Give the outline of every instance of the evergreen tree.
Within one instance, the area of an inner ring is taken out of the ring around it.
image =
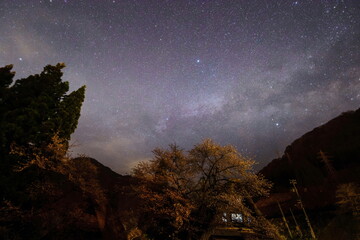
[[[34,145],[39,147],[48,144],[52,137],[56,134],[61,138],[67,141],[70,139],[70,135],[75,131],[80,115],[81,105],[84,100],[85,90],[85,86],[69,94],[65,94],[69,91],[69,83],[62,81],[62,70],[65,66],[62,62],[55,66],[47,65],[40,74],[32,75],[26,78],[18,80],[12,85],[12,79],[15,73],[11,72],[12,64],[0,69],[0,91],[1,127],[0,132],[1,140],[1,151],[3,155],[9,152],[11,143],[20,146]]]
[[[4,123],[5,119],[4,118],[6,110],[6,105],[4,100],[8,98],[9,90],[9,86],[12,84],[15,73],[10,71],[11,70],[13,66],[12,65],[8,65],[0,69],[0,154],[3,155],[3,150],[5,147],[4,143],[5,145],[6,140],[4,134],[3,134],[5,130],[4,126],[5,124]]]
[[[28,156],[32,155],[32,149],[45,149],[55,135],[62,139],[63,143],[67,146],[70,139],[70,135],[75,131],[80,115],[81,108],[85,93],[85,86],[68,94],[69,86],[69,82],[62,82],[62,69],[66,66],[62,62],[55,66],[47,65],[42,72],[13,82],[13,78],[15,73],[11,71],[13,66],[8,65],[0,69],[0,153],[1,159],[0,163],[2,175],[11,175],[12,170],[19,162],[28,161],[25,157],[13,156],[9,155],[12,146],[24,148],[28,150]]]

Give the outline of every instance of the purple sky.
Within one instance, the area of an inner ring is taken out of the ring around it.
[[[72,90],[87,84],[86,97],[78,127],[72,138],[79,146],[74,149],[74,154],[81,153],[91,156],[120,173],[127,173],[136,162],[152,158],[152,149],[174,143],[187,150],[204,138],[211,138],[221,144],[232,144],[243,154],[254,157],[259,163],[258,169],[283,152],[286,146],[301,135],[345,111],[360,108],[360,1],[284,1],[250,0],[246,1],[228,0],[197,1],[193,0],[138,0],[134,1],[118,0],[1,0],[0,5],[0,66],[13,63],[17,78],[40,72],[45,65],[65,62],[64,80],[69,81]]]

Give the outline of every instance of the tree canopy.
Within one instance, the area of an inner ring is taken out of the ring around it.
[[[66,66],[62,62],[55,66],[47,65],[40,74],[32,75],[26,78],[20,79],[14,82],[13,79],[15,73],[11,71],[14,66],[8,65],[0,69],[0,143],[2,155],[9,152],[11,143],[20,146],[34,145],[37,146],[46,145],[50,142],[52,137],[56,134],[62,139],[66,141],[70,140],[70,135],[76,130],[82,104],[84,100],[85,92],[85,85],[69,94],[69,82],[62,82],[62,69]]]
[[[155,239],[206,239],[208,234],[221,223],[232,224],[232,219],[225,219],[233,213],[241,215],[244,223],[260,230],[269,235],[275,235],[269,223],[257,213],[252,199],[258,197],[267,195],[271,184],[261,177],[255,174],[252,169],[254,161],[239,154],[233,146],[220,146],[208,138],[187,152],[174,145],[170,145],[170,150],[158,149],[153,150],[154,157],[151,161],[138,164],[133,170],[133,175],[142,180],[142,184],[137,188],[140,198],[144,201],[141,225],[149,236]]]
[[[31,179],[38,179],[37,171],[26,174],[18,174],[13,171],[22,167],[31,165],[34,156],[42,156],[42,159],[54,159],[54,152],[49,150],[48,146],[54,143],[54,137],[59,140],[59,144],[64,147],[63,151],[67,151],[70,135],[76,130],[82,104],[84,100],[85,92],[85,85],[76,90],[68,94],[69,87],[69,83],[62,81],[62,70],[65,66],[62,62],[54,66],[47,65],[41,73],[29,76],[25,78],[14,81],[15,72],[12,72],[13,65],[8,65],[0,69],[0,195],[1,199],[12,199],[17,201],[21,199],[27,199],[26,194],[23,193]]]

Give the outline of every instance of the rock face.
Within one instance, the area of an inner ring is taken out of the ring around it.
[[[289,179],[296,179],[299,189],[304,201],[309,208],[316,208],[329,206],[335,204],[335,191],[338,184],[352,182],[360,183],[360,109],[357,110],[344,113],[321,126],[316,128],[302,136],[287,147],[282,157],[278,159],[275,159],[260,171],[267,179],[271,180],[274,184],[273,194],[269,200],[260,201],[259,205],[268,213],[272,214],[270,203],[272,200],[273,210],[279,210],[275,205],[277,200],[285,204],[295,197],[289,192],[290,188]]]

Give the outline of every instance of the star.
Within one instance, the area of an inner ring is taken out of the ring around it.
[[[82,145],[73,153],[85,153],[121,173],[129,171],[128,167],[140,159],[152,158],[151,151],[157,147],[164,148],[175,142],[187,151],[204,138],[211,138],[223,145],[232,144],[246,155],[255,156],[260,168],[274,158],[273,148],[283,149],[298,137],[343,112],[356,109],[360,106],[359,51],[354,51],[360,48],[360,11],[356,0],[330,2],[326,1],[280,1],[276,4],[271,4],[266,0],[242,1],[157,1],[156,5],[148,1],[122,1],[110,0],[85,4],[86,1],[53,0],[37,1],[16,0],[1,5],[1,17],[0,32],[7,34],[0,38],[0,67],[14,63],[14,68],[19,74],[19,78],[38,73],[46,65],[65,61],[63,80],[68,81],[71,90],[86,84],[86,95],[77,129],[71,138]]]

